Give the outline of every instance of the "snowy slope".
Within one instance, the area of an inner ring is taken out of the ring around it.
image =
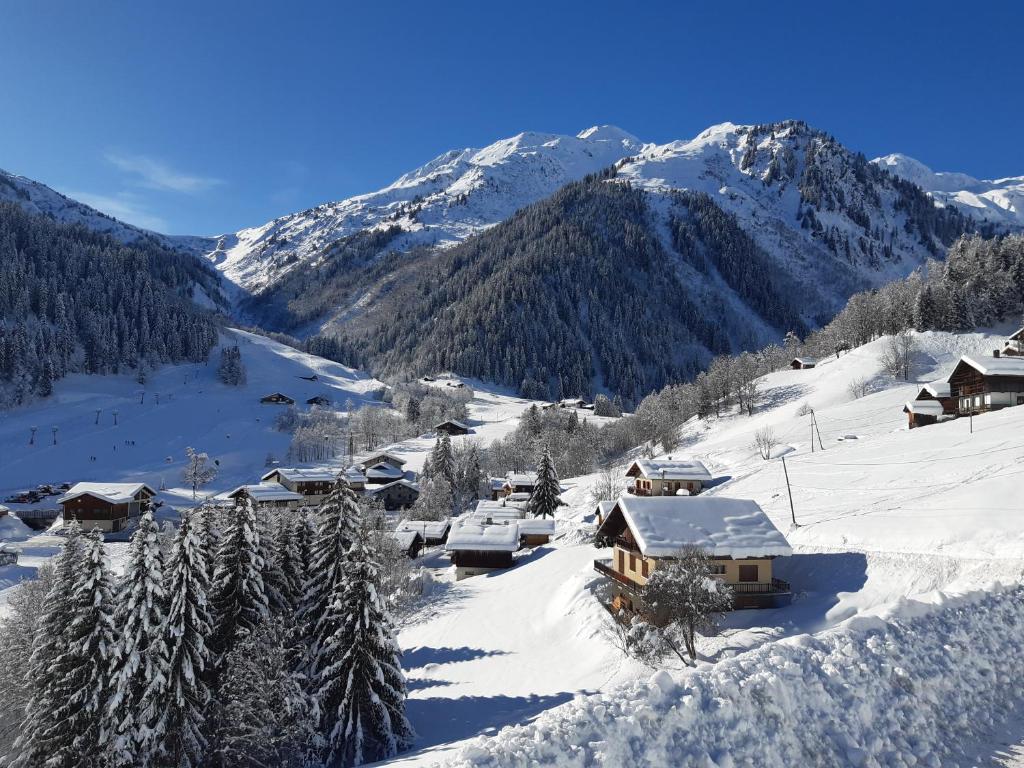
[[[935,172],[918,160],[899,153],[894,153],[872,160],[875,164],[923,188],[939,203],[954,206],[977,219],[1017,229],[1024,226],[1024,176],[1010,177],[992,180],[980,180],[966,174],[951,172]]]
[[[565,184],[605,168],[642,147],[638,139],[615,127],[603,126],[588,129],[574,137],[528,131],[480,149],[451,150],[380,190],[282,217],[268,223],[220,237],[209,257],[231,282],[251,292],[264,287],[298,263],[314,260],[327,245],[359,231],[400,227],[403,233],[390,247],[404,251],[414,245],[454,243],[504,219],[523,206],[549,196]]]

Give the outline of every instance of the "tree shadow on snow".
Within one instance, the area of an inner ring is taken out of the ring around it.
[[[571,700],[575,695],[568,691],[555,694],[542,696],[535,695],[516,697],[511,696],[409,699],[407,703],[407,714],[419,737],[415,747],[422,750],[436,745],[464,739],[479,735],[492,735],[505,726],[526,723],[541,712]]]
[[[849,612],[836,613],[833,609],[839,604],[843,593],[857,593],[867,582],[867,557],[862,553],[829,553],[797,554],[774,561],[773,575],[790,583],[794,598],[790,605],[772,609],[753,609],[734,611],[722,620],[723,633],[737,635],[737,643],[726,642],[709,658],[716,660],[747,650],[765,641],[796,635],[815,632],[849,617]]]
[[[772,388],[765,391],[761,401],[756,408],[759,410],[765,410],[775,408],[790,402],[796,401],[804,397],[810,389],[807,385],[786,385]]]
[[[457,648],[420,646],[403,652],[402,665],[406,670],[410,670],[424,667],[430,664],[440,664],[464,662],[491,656],[507,655],[507,651],[472,648],[466,646]]]

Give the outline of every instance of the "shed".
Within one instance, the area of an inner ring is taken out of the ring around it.
[[[441,521],[403,521],[397,526],[397,531],[414,531],[420,534],[425,545],[432,546],[446,543],[451,526],[451,520],[443,520]]]
[[[940,417],[945,413],[942,404],[936,400],[916,400],[914,401],[909,401],[904,405],[903,412],[908,415],[908,425],[911,429],[936,423]]]
[[[793,370],[808,369],[815,368],[819,360],[805,357],[796,357],[791,361],[790,366]]]
[[[260,399],[260,403],[265,404],[281,404],[292,405],[295,403],[294,399],[279,392],[275,392],[264,396]]]
[[[555,520],[551,518],[527,518],[521,520],[517,523],[519,530],[521,544],[531,547],[549,543],[555,533]]]
[[[462,422],[453,419],[449,419],[440,423],[435,426],[435,431],[439,433],[445,433],[449,435],[465,435],[470,433],[470,428]]]
[[[330,399],[323,395],[317,395],[306,400],[307,405],[314,405],[318,406],[323,407],[329,406],[331,403]]]
[[[404,550],[410,559],[415,559],[419,554],[424,544],[422,535],[418,532],[414,530],[396,530],[389,535],[396,540],[400,548]]]
[[[465,522],[450,532],[445,548],[456,568],[456,578],[461,579],[495,570],[512,567],[514,560],[513,554],[520,546],[520,540],[518,524],[513,522],[491,525],[482,525],[471,522]]]

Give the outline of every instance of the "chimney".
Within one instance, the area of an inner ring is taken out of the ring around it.
[[[993,351],[993,357],[997,359],[1000,358],[1000,350],[997,349]]]

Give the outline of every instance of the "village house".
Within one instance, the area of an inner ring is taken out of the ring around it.
[[[410,531],[417,532],[421,537],[425,546],[433,546],[444,544],[447,540],[451,526],[451,521],[446,519],[439,521],[402,521],[397,528],[397,532]]]
[[[956,401],[958,413],[962,415],[974,414],[1024,404],[1024,357],[1002,357],[997,350],[992,357],[962,357],[947,380],[950,386],[951,397]]]
[[[630,493],[639,496],[660,496],[680,494],[681,491],[691,495],[699,494],[712,478],[708,470],[701,462],[694,460],[675,460],[670,456],[664,459],[640,459],[634,462],[626,472],[626,476],[635,480],[633,486],[628,489]]]
[[[490,477],[489,480],[490,499],[496,501],[504,495],[504,490],[505,478],[500,478]]]
[[[469,434],[471,430],[465,423],[452,419],[448,419],[436,425],[434,429],[438,433],[444,433],[452,436]]]
[[[262,482],[258,484],[243,485],[225,494],[224,497],[236,503],[245,498],[249,498],[257,509],[295,509],[304,505],[304,498],[302,494],[288,489],[279,482]]]
[[[734,608],[776,607],[788,604],[792,597],[789,584],[772,576],[773,558],[792,555],[791,546],[754,501],[719,497],[635,497],[626,495],[617,500],[597,532],[599,538],[613,545],[611,561],[595,560],[595,569],[612,580],[613,597],[611,607],[613,611],[643,612],[642,591],[649,577],[662,561],[671,560],[685,547],[700,547],[713,559],[713,574],[734,590]]]
[[[356,465],[352,465],[344,469],[341,476],[348,484],[352,489],[358,492],[362,492],[365,488],[367,481],[366,476],[360,467]]]
[[[145,483],[115,483],[81,482],[74,485],[57,502],[61,507],[64,521],[78,520],[84,529],[98,528],[105,532],[113,532],[123,530],[132,519],[138,517],[150,504],[156,492]]]
[[[329,406],[331,401],[326,396],[322,395],[317,395],[306,400],[306,405],[313,405],[321,407]]]
[[[815,368],[819,360],[805,357],[797,357],[791,361],[790,366],[793,370],[810,369]]]
[[[597,503],[594,516],[595,522],[599,527],[601,525],[615,504],[615,500],[602,500]]]
[[[295,402],[293,398],[287,396],[279,392],[275,392],[265,396],[260,399],[260,403],[265,404],[277,404],[294,405]]]
[[[512,494],[523,493],[532,495],[538,479],[537,472],[522,473],[509,472],[506,477],[502,486],[502,495],[507,496]]]
[[[1024,356],[1024,326],[1008,337],[1008,340],[1002,352],[1003,355],[1014,357],[1015,356]]]
[[[370,456],[359,464],[364,470],[381,463],[387,464],[400,470],[407,463],[404,459],[397,455],[386,451],[381,451]]]
[[[364,472],[367,484],[372,485],[377,485],[388,484],[406,477],[403,470],[391,464],[381,461],[366,468]]]
[[[415,502],[419,495],[419,489],[416,484],[403,478],[380,485],[368,487],[365,492],[366,496],[380,499],[385,509],[389,511],[408,508]]]
[[[520,537],[518,523],[514,521],[491,525],[483,525],[467,521],[450,532],[445,547],[456,570],[456,579],[458,580],[500,569],[511,568],[514,562],[514,552],[520,548]]]
[[[270,471],[261,477],[261,483],[278,483],[288,490],[301,494],[304,505],[311,506],[317,506],[326,498],[333,488],[338,478],[338,474],[334,470],[320,469],[308,469],[278,468]]]
[[[418,532],[414,530],[396,530],[390,534],[410,559],[415,559],[419,554],[424,544],[422,535]]]

